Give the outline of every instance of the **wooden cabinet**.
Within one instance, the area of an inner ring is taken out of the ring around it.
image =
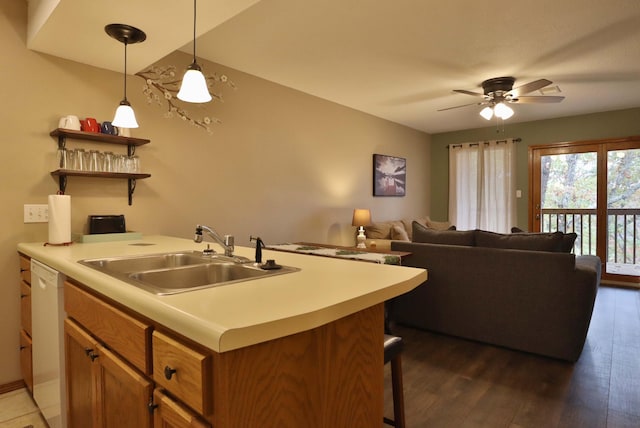
[[[152,418],[149,408],[152,396],[152,383],[143,375],[115,354],[101,344],[73,321],[66,319],[65,324],[65,344],[67,372],[67,414],[69,427],[94,427],[151,428]]]
[[[154,428],[210,428],[209,424],[201,419],[197,414],[166,395],[159,387],[154,392],[154,404],[156,407],[154,413]]]
[[[71,427],[148,427],[152,423],[155,428],[212,427],[216,428],[291,427],[320,428],[348,426],[379,426],[383,418],[383,333],[384,307],[382,303],[313,329],[223,353],[214,352],[152,321],[73,282],[67,281],[65,285],[65,308],[69,318],[65,324],[65,344],[67,360],[68,418]]]
[[[30,259],[22,255],[19,255],[20,275],[21,279],[19,284],[20,288],[21,323],[20,340],[20,361],[22,377],[29,392],[33,392],[32,348],[31,296],[31,286]]]

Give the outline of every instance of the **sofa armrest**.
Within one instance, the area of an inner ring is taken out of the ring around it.
[[[590,255],[582,255],[576,257],[576,269],[586,269],[596,271],[597,285],[599,287],[601,278],[602,264],[600,258],[596,256]]]

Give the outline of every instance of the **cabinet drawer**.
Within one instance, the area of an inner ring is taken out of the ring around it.
[[[92,295],[66,280],[64,286],[65,308],[67,316],[74,319],[88,330],[111,349],[119,354],[141,371],[147,375],[151,375],[151,336],[152,326],[135,318]]]
[[[154,392],[154,402],[157,406],[154,416],[154,427],[177,427],[200,428],[211,428],[210,424],[202,420],[202,418],[189,409],[165,395],[161,389],[156,388]]]
[[[30,337],[32,334],[32,327],[31,294],[31,288],[28,284],[21,280],[20,286],[21,308],[21,326],[27,333]]]
[[[206,354],[157,331],[153,331],[153,377],[156,382],[186,404],[201,414],[205,415],[209,414],[212,400],[210,391],[211,381],[211,356]]]
[[[20,262],[20,271],[21,279],[27,283],[27,284],[31,284],[30,259],[24,256],[19,256]]]

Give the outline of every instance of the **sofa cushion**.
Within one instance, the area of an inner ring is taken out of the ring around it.
[[[575,241],[577,238],[577,233],[572,232],[570,233],[564,233],[560,251],[567,253],[571,253],[573,249]],[[517,227],[512,227],[511,230],[512,233],[526,233],[525,231]]]
[[[394,224],[391,229],[390,234],[392,240],[410,241],[410,239],[407,232],[404,227],[396,224]]]
[[[455,245],[464,246],[474,246],[474,231],[441,230],[437,230],[426,227],[416,221],[412,222],[413,236],[413,242],[433,244]]]
[[[427,217],[415,219],[415,221],[424,226],[431,229],[440,230],[449,230],[451,223],[447,221],[443,222],[435,221],[431,220],[429,216],[425,216]]]
[[[364,227],[367,238],[374,239],[390,239],[390,232],[391,228],[395,222],[390,221],[388,222],[377,222],[370,225]]]
[[[475,242],[476,246],[481,247],[511,249],[537,251],[562,252],[563,237],[565,235],[561,232],[545,233],[524,233],[504,234],[480,230],[475,230]]]

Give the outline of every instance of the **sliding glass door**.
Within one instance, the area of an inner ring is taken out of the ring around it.
[[[640,284],[640,138],[533,146],[529,148],[530,199],[529,208],[529,230],[548,232],[556,231],[575,232],[578,236],[573,250],[576,255],[585,254],[598,255],[603,262],[603,279]]]

